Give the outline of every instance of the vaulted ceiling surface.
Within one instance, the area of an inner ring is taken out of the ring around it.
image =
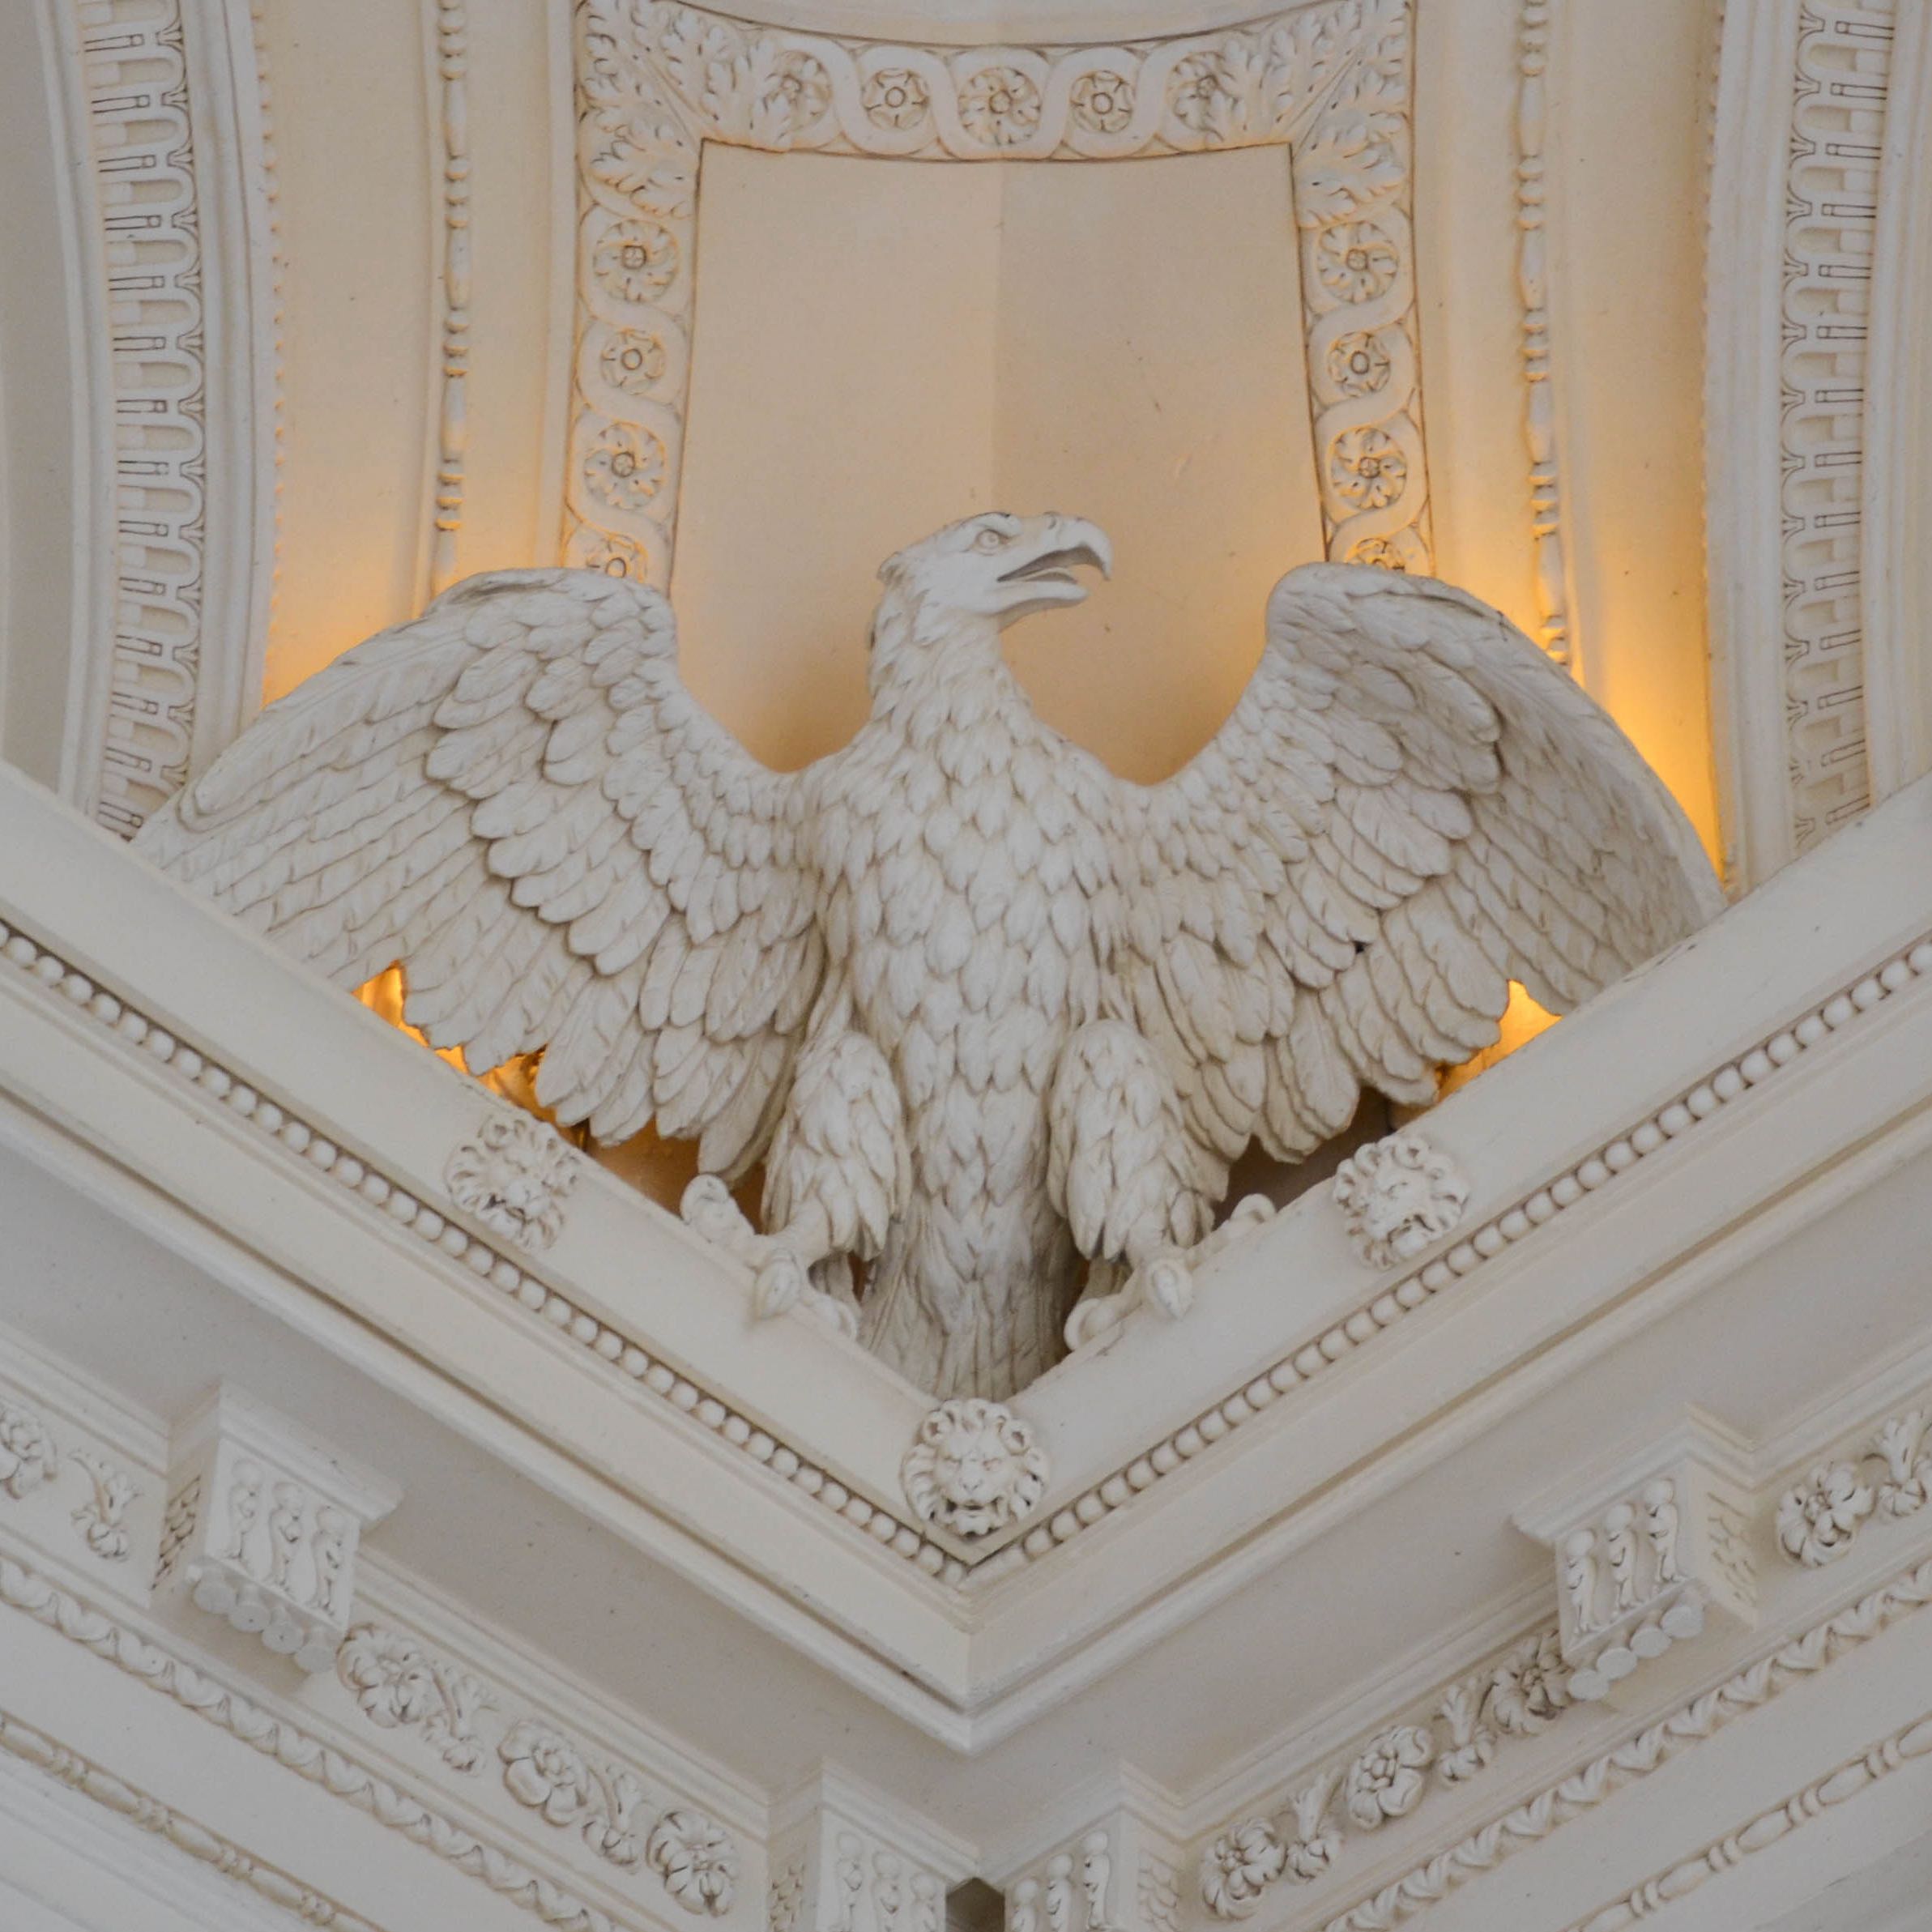
[[[888,549],[994,494],[1075,491],[1121,542],[1120,578],[1077,615],[1014,633],[1016,664],[1056,722],[1139,776],[1184,758],[1232,702],[1259,646],[1257,591],[1317,541],[1308,510],[1325,452],[1303,421],[1300,327],[1265,310],[1305,282],[1267,147],[1137,160],[968,161],[1012,186],[905,187],[936,164],[772,152],[711,138],[701,147],[687,342],[664,385],[690,384],[670,488],[687,541],[669,575],[686,612],[683,651],[698,690],[767,755],[789,763],[823,750],[855,719],[872,569]],[[1705,10],[1661,0],[1551,28],[1538,7],[1420,4],[1414,11],[1413,193],[1427,501],[1436,570],[1490,598],[1576,662],[1715,842],[1701,599],[1696,425]],[[489,0],[317,8],[273,0],[260,11],[260,47],[273,109],[283,322],[279,564],[267,685],[276,695],[371,630],[412,615],[453,574],[556,558],[566,527],[580,337],[579,19]],[[987,62],[944,44],[996,39],[994,15],[969,7],[936,13],[930,58]],[[1090,43],[1215,26],[1126,8],[1081,28]],[[886,405],[893,395],[983,422],[978,454]],[[945,276],[982,259],[994,313],[973,323]],[[1067,169],[1111,186],[1021,185]]]

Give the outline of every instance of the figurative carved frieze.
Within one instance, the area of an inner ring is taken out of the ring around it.
[[[1877,1515],[1895,1519],[1913,1515],[1925,1507],[1932,1488],[1932,1408],[1921,1405],[1883,1421],[1859,1457],[1819,1464],[1781,1497],[1775,1524],[1780,1547],[1789,1559],[1810,1568],[1836,1561],[1848,1553],[1863,1523]]]
[[[889,559],[871,644],[873,716],[846,748],[794,774],[766,769],[697,706],[678,678],[672,613],[655,591],[584,571],[512,571],[467,581],[267,712],[140,835],[148,855],[237,911],[254,904],[318,821],[350,823],[326,872],[339,895],[268,923],[268,933],[352,984],[403,958],[409,1021],[481,1068],[542,1047],[537,1100],[605,1140],[645,1126],[697,1137],[700,1168],[725,1183],[765,1162],[762,1231],[737,1230],[715,1185],[690,1198],[753,1269],[755,1312],[825,1312],[935,1397],[1004,1398],[1052,1364],[1082,1285],[1111,1321],[1135,1305],[1181,1316],[1234,1162],[1254,1141],[1277,1159],[1302,1159],[1348,1124],[1367,1086],[1416,1105],[1435,1097],[1437,1069],[1493,1043],[1512,979],[1561,1011],[1695,927],[1720,903],[1702,848],[1668,793],[1580,688],[1492,609],[1430,579],[1325,564],[1291,571],[1269,601],[1267,648],[1240,706],[1187,770],[1156,787],[1128,786],[1042,722],[1000,655],[1003,627],[1084,597],[1077,569],[1110,565],[1105,534],[1075,518],[971,516]],[[1391,1256],[1440,1231],[1466,1196],[1443,1163],[1399,1135],[1350,1170]],[[548,1230],[558,1159],[506,1115],[463,1158],[452,1191],[531,1236]],[[433,821],[454,881],[397,832]],[[1336,734],[1343,718],[1379,753],[1363,764]]]
[[[1458,1226],[1466,1209],[1470,1185],[1450,1156],[1415,1128],[1408,1128],[1358,1149],[1340,1164],[1332,1185],[1332,1196],[1345,1217],[1347,1230],[1366,1264],[1383,1269],[1412,1258]]]
[[[506,1111],[488,1118],[473,1137],[459,1145],[447,1164],[445,1177],[452,1202],[487,1226],[531,1251],[551,1246],[562,1230],[562,1207],[578,1179],[579,1162],[576,1153],[554,1129],[524,1113]]]
[[[908,1499],[919,1520],[967,1537],[987,1535],[1025,1520],[1043,1495],[1049,1469],[1045,1452],[1035,1444],[1030,1426],[1004,1405],[975,1397],[946,1401],[927,1416],[902,1466],[902,1480]]]

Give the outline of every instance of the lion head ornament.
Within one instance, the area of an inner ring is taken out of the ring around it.
[[[902,1482],[914,1510],[922,1520],[964,1537],[985,1536],[1022,1520],[1036,1507],[1044,1493],[1049,1464],[1027,1423],[1004,1405],[975,1397],[948,1401],[928,1414],[902,1465]]]
[[[1339,1166],[1333,1185],[1333,1197],[1345,1215],[1350,1235],[1368,1265],[1379,1269],[1409,1259],[1458,1225],[1466,1207],[1470,1185],[1448,1156],[1420,1134],[1406,1128],[1358,1149]]]
[[[578,1166],[573,1149],[550,1127],[522,1114],[504,1114],[488,1120],[472,1140],[464,1142],[450,1158],[445,1176],[452,1201],[488,1226],[531,1249],[548,1247],[562,1230],[562,1203],[576,1182]]]

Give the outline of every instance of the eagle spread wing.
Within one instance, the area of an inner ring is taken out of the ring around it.
[[[522,569],[471,579],[436,600],[420,619],[369,639],[279,702],[139,834],[145,854],[347,987],[403,962],[408,1021],[480,1070],[543,1047],[538,1096],[562,1119],[616,1141],[655,1120],[667,1136],[700,1137],[702,1166],[735,1176],[764,1151],[825,965],[810,877],[795,863],[800,808],[795,781],[762,766],[693,700],[678,678],[671,610],[655,591],[583,572]]]
[[[1715,915],[1722,897],[1691,827],[1627,738],[1567,676],[1495,610],[1442,583],[1358,567],[1312,565],[1290,573],[1269,599],[1265,655],[1238,706],[1211,744],[1169,782],[1128,795],[1119,937],[1107,966],[1111,1005],[1154,1043],[1178,1082],[1188,1136],[1218,1163],[1230,1162],[1255,1137],[1277,1158],[1299,1158],[1347,1127],[1365,1085],[1407,1102],[1434,1099],[1435,1071],[1494,1043],[1513,980],[1548,1009],[1563,1013]]]

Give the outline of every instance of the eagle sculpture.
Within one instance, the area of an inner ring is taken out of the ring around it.
[[[1437,1070],[1495,1043],[1512,980],[1561,1013],[1698,926],[1721,902],[1696,837],[1662,785],[1591,698],[1495,611],[1440,582],[1360,566],[1307,565],[1283,578],[1268,603],[1266,650],[1237,709],[1184,770],[1151,787],[1123,781],[1040,720],[1001,658],[1003,627],[1085,595],[1076,567],[1110,568],[1108,540],[1081,519],[989,513],[960,521],[888,561],[869,646],[870,717],[844,748],[795,774],[767,770],[697,705],[678,677],[672,612],[656,591],[589,571],[526,569],[471,578],[275,702],[139,834],[139,849],[347,987],[402,962],[409,1022],[480,1070],[540,1050],[540,1102],[607,1143],[644,1128],[700,1142],[687,1213],[753,1263],[761,1312],[800,1303],[851,1328],[885,1360],[938,1397],[1009,1395],[1054,1362],[1079,1287],[1179,1313],[1191,1295],[1188,1265],[1246,1147],[1297,1160],[1348,1127],[1365,1086],[1410,1104],[1434,1098]],[[763,1158],[763,1234],[753,1234],[723,1189]],[[862,1303],[852,1293],[851,1258],[870,1264]]]

